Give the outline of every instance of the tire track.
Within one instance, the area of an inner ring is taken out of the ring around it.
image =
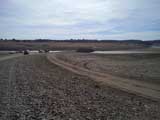
[[[0,62],[3,61],[15,58],[22,56],[22,54],[15,54],[13,55],[8,55],[4,57],[0,58]]]
[[[133,81],[126,79],[122,79],[124,78],[117,77],[110,75],[97,72],[86,69],[78,66],[78,67],[61,60],[56,57],[56,54],[48,54],[47,59],[48,57],[48,60],[57,65],[75,73],[78,74],[82,75],[87,76],[97,81],[99,81],[103,83],[107,84],[113,87],[123,90],[127,92],[134,93],[141,96],[149,98],[155,100],[159,101],[160,99],[160,86],[153,84],[142,82],[137,81]]]
[[[5,75],[6,79],[2,79],[5,84],[0,84],[0,89],[6,93],[1,101],[5,101],[6,105],[0,108],[3,112],[3,108],[6,108],[5,112],[5,116],[1,117],[0,116],[0,120],[59,120],[76,119],[83,120],[88,119],[110,119],[114,120],[141,119],[146,118],[146,120],[150,120],[151,118],[155,118],[158,120],[159,116],[159,110],[160,106],[159,102],[152,101],[144,98],[133,95],[105,86],[101,86],[97,89],[95,85],[99,85],[98,83],[93,81],[88,77],[80,76],[62,68],[54,64],[47,60],[46,56],[41,54],[42,55],[37,55],[25,56],[11,60],[4,61],[4,65],[2,69],[0,69]]]
[[[8,109],[7,114],[7,118],[9,118],[10,119],[14,117],[13,114],[14,110],[13,112],[13,109],[16,105],[16,87],[15,89],[16,85],[15,86],[16,82],[15,84],[16,78],[16,71],[15,73],[16,67],[16,60],[14,59],[11,65],[9,72],[9,76],[7,88],[7,96],[8,100],[7,109]]]

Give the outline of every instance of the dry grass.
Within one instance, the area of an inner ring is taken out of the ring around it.
[[[41,49],[58,50],[77,50],[79,48],[93,48],[95,50],[118,50],[135,49],[139,49],[146,48],[147,46],[143,44],[126,43],[114,42],[55,42],[57,41],[49,42],[24,42],[4,41],[0,41],[0,50],[22,50],[26,49],[35,50]]]

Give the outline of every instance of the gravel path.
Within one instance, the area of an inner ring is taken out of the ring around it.
[[[63,69],[49,62],[44,55],[29,55],[31,56],[26,56],[3,61],[0,62],[0,120],[86,120],[129,120],[160,120],[160,102],[156,102],[142,97],[139,97],[133,94],[129,94],[116,89],[111,88],[96,82],[86,77],[80,76]]]

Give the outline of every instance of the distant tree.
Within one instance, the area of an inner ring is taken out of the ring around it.
[[[16,41],[16,39],[14,38],[11,40]]]

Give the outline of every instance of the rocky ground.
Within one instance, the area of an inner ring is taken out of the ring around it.
[[[0,62],[0,120],[76,120],[128,120],[160,120],[160,102],[153,101],[148,99],[124,92],[96,82],[89,78],[72,73],[51,63],[46,59],[45,55],[30,55],[3,61]]]

